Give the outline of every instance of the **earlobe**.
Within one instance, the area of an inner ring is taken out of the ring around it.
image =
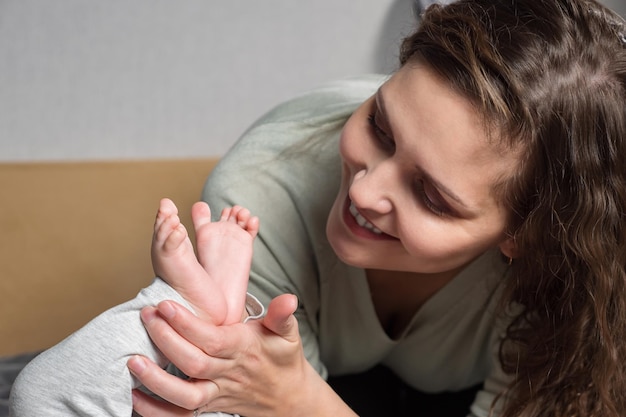
[[[517,245],[514,237],[510,236],[499,244],[500,250],[504,256],[510,259],[514,259],[514,258],[518,257]]]

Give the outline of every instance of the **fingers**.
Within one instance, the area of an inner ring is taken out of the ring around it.
[[[133,408],[140,416],[149,417],[166,417],[175,416],[188,417],[191,415],[190,411],[179,407],[172,404],[161,401],[135,389],[132,394],[133,400]]]
[[[227,362],[238,354],[242,344],[239,332],[231,330],[231,326],[220,327],[212,325],[198,318],[182,306],[172,301],[163,301],[156,307],[147,307],[142,310],[141,315],[145,327],[153,341],[165,356],[171,360],[181,371],[190,376],[209,379],[223,370]]]
[[[264,326],[281,337],[291,342],[297,342],[299,339],[297,320],[293,315],[296,310],[298,305],[298,301],[296,296],[291,294],[284,294],[275,298],[271,301],[266,315],[263,321]]]
[[[209,380],[183,379],[168,373],[153,362],[141,356],[133,356],[127,364],[132,373],[140,380],[143,385],[153,393],[168,400],[168,404],[137,391],[133,391],[133,406],[141,415],[157,417],[161,415],[167,416],[172,415],[189,415],[189,411],[200,407],[209,402],[219,393],[217,386]]]
[[[235,412],[243,415],[250,405],[249,392],[261,393],[261,398],[271,398],[284,379],[281,375],[299,375],[305,360],[298,332],[297,321],[293,315],[298,305],[297,297],[286,294],[275,298],[270,304],[264,319],[224,326],[216,326],[203,322],[177,303],[170,301],[161,302],[157,307],[147,307],[142,310],[141,316],[152,339],[163,354],[184,373],[193,378],[185,380],[169,374],[154,363],[142,357],[133,357],[128,362],[128,367],[140,382],[156,395],[172,403],[168,405],[138,393],[134,395],[134,407],[138,413],[147,417],[190,415],[189,410],[200,408]],[[254,403],[255,410],[261,405],[256,399]],[[181,414],[183,408],[188,414]]]
[[[197,317],[187,309],[181,305],[173,301],[163,301],[155,307],[147,307],[142,310],[141,317],[145,327],[151,332],[155,332],[157,336],[171,337],[174,343],[180,342],[170,334],[167,329],[171,330],[179,337],[189,342],[190,344],[204,348],[213,356],[220,357],[230,357],[237,350],[227,348],[228,344],[216,342],[211,344],[212,339],[228,340],[228,336],[232,334],[232,332],[227,331],[228,327],[222,327],[213,325]]]

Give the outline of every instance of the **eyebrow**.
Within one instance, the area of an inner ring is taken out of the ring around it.
[[[472,212],[474,211],[471,206],[467,204],[454,192],[446,186],[434,178],[421,167],[416,166],[416,169],[421,172],[423,179],[431,183],[436,189],[445,194],[465,209]],[[375,100],[382,116],[386,119],[388,126],[392,129],[387,116],[385,101],[382,91],[382,86],[375,92]]]
[[[467,204],[455,193],[450,189],[443,184],[436,180],[429,174],[420,169],[423,178],[428,181],[437,189],[445,194],[465,209],[469,211],[474,212],[474,210]]]
[[[387,114],[386,109],[385,102],[384,98],[382,94],[382,86],[377,89],[377,90],[375,94],[375,99],[377,106],[379,109],[381,114],[387,121],[388,123],[388,117],[385,115]]]

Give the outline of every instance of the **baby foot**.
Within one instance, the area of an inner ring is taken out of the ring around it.
[[[222,324],[226,318],[227,310],[226,299],[209,275],[196,258],[193,246],[186,230],[180,221],[175,203],[168,199],[162,199],[160,204],[155,223],[151,250],[152,262],[155,274],[164,280],[177,291],[190,303],[200,318],[207,319],[216,324]],[[206,205],[206,209],[210,217],[210,211]]]
[[[228,305],[228,313],[224,322],[226,324],[236,323],[241,321],[245,306],[245,301],[253,249],[253,241],[259,231],[259,220],[257,216],[252,216],[249,210],[239,206],[228,207],[223,210],[219,221],[211,222],[209,206],[203,202],[197,202],[192,208],[192,217],[196,233],[196,245],[199,259],[208,274],[220,288]]]

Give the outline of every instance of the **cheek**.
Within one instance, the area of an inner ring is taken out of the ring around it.
[[[426,259],[448,263],[462,263],[477,256],[497,244],[497,238],[489,232],[484,234],[471,227],[464,227],[458,224],[447,224],[436,219],[421,218],[413,221],[411,225],[402,230],[402,241],[408,253],[417,258]]]
[[[401,240],[408,253],[417,258],[436,258],[444,256],[449,256],[454,250],[455,243],[453,245],[454,238],[449,232],[442,228],[435,227],[427,221],[421,219],[413,222],[410,227],[406,227],[400,232]]]

